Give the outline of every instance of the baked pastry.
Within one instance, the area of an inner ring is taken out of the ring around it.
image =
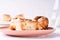
[[[36,30],[37,28],[37,22],[33,21],[29,19],[16,19],[13,23],[12,21],[9,28],[12,30]]]
[[[48,27],[48,18],[47,18],[43,16],[37,16],[33,19],[35,20],[28,19],[17,17],[17,19],[14,19],[12,20],[9,28],[12,30],[41,30],[49,28]]]
[[[47,29],[48,28],[48,24],[49,22],[47,17],[41,16],[37,16],[33,19],[36,21],[38,21],[38,23],[43,29]]]
[[[8,27],[12,30],[21,30],[22,28],[21,29],[22,22],[21,22],[23,18],[24,20],[24,15],[23,14],[19,14],[17,15],[12,19],[11,20],[10,27]],[[20,19],[21,19],[21,20],[20,21]]]
[[[11,21],[11,18],[9,14],[3,14],[2,21],[6,21],[7,22]]]
[[[22,29],[23,30],[37,30],[38,28],[38,22],[34,21],[30,19],[24,19],[26,20],[22,21],[22,27],[21,25]],[[43,27],[39,28],[42,29],[42,28]]]

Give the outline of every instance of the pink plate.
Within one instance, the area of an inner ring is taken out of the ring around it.
[[[28,30],[20,31],[14,30],[4,29],[3,32],[4,34],[12,36],[37,36],[46,35],[51,33],[55,31],[56,30],[52,28],[48,28],[48,30]]]

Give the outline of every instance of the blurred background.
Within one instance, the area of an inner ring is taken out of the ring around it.
[[[54,25],[58,23],[57,21],[56,23],[56,18],[58,21],[60,14],[60,7],[59,9],[60,5],[60,0],[0,0],[0,16],[5,13],[8,14],[9,14],[13,17],[17,14],[23,13],[26,17],[31,19],[38,15],[42,15],[48,17],[50,22],[49,25],[52,26],[50,25],[56,26]],[[53,25],[52,23],[53,21]],[[57,19],[57,17],[58,17],[58,18]]]

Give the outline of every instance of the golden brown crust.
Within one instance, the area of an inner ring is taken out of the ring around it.
[[[25,22],[27,30],[36,30],[37,28],[37,22],[30,19],[27,19]]]
[[[47,29],[48,25],[49,22],[47,17],[41,16],[37,16],[33,19],[39,22],[37,23],[40,24],[41,27],[42,25],[43,29]]]
[[[15,25],[11,25],[10,24],[9,29],[13,30],[17,30],[16,29]]]

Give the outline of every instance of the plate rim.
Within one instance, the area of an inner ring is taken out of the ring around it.
[[[53,28],[53,29],[48,29],[48,30],[33,30],[31,31],[31,30],[23,30],[23,31],[19,31],[17,30],[15,31],[15,30],[11,30],[9,29],[8,30],[7,29],[3,31],[4,34],[9,36],[21,36],[21,33],[24,33],[25,32],[25,34],[26,34],[26,32],[31,32],[34,33],[35,32],[36,33],[36,32],[41,32],[41,33],[48,32],[47,34],[53,33],[52,32],[54,32],[56,29]],[[17,32],[18,35],[15,34]],[[7,33],[10,32],[11,34]],[[14,34],[12,35],[12,33]],[[24,36],[23,34],[22,35]],[[42,32],[42,31],[44,31]],[[20,34],[19,34],[20,33]],[[38,34],[38,33],[37,33]],[[26,35],[25,36],[26,36]]]

